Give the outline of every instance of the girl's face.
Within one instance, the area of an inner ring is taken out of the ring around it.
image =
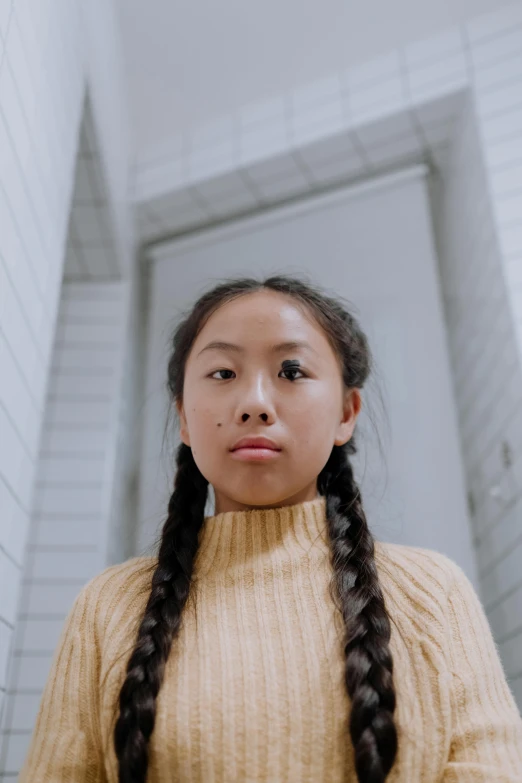
[[[334,446],[346,443],[352,435],[361,406],[360,390],[344,388],[339,362],[322,328],[289,297],[277,292],[264,290],[242,296],[225,304],[212,314],[194,342],[186,364],[182,405],[177,405],[180,421],[180,437],[190,447],[199,470],[214,488],[216,502],[215,513],[265,506],[270,507],[294,504],[317,497],[317,476],[325,465]],[[239,438],[261,436],[272,439],[280,450],[265,458],[250,458],[246,452],[231,451]]]

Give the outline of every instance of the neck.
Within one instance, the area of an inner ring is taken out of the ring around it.
[[[195,575],[200,577],[207,574],[220,575],[247,571],[254,572],[282,566],[286,563],[299,561],[311,553],[324,554],[330,552],[325,510],[325,496],[319,496],[309,500],[284,506],[225,511],[205,518],[199,537],[199,544],[194,567]]]
[[[268,507],[247,505],[228,497],[214,488],[215,502],[215,515],[230,511],[243,511],[255,509],[260,510]],[[295,505],[317,498],[319,495],[317,488],[317,480],[315,479],[296,493],[269,507],[271,508]]]

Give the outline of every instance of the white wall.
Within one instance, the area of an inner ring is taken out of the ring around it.
[[[74,3],[34,3],[18,2],[0,5],[0,288],[2,299],[0,309],[0,505],[0,561],[2,648],[0,659],[0,688],[6,689],[7,646],[12,635],[30,511],[37,451],[61,278],[63,250],[73,178],[77,138],[83,94],[81,62],[76,52],[81,50],[78,10]]]
[[[521,618],[519,569],[522,556],[522,517],[518,512],[522,472],[522,430],[511,412],[520,405],[520,367],[522,363],[522,106],[522,3],[497,4],[491,12],[470,17],[464,22],[343,71],[333,70],[325,79],[248,104],[171,140],[152,155],[137,160],[136,196],[146,239],[153,240],[269,203],[279,198],[307,195],[323,183],[367,176],[379,167],[403,166],[405,160],[425,160],[436,167],[442,165],[446,146],[453,145],[453,165],[442,166],[443,195],[451,206],[442,227],[443,241],[453,260],[460,294],[469,290],[471,301],[453,302],[448,325],[457,374],[456,392],[460,407],[468,475],[479,485],[477,546],[481,563],[481,588],[491,622],[505,655],[508,678],[522,709]],[[512,467],[499,473],[505,428],[499,422],[504,415],[513,457]],[[463,126],[454,122],[466,99],[470,101]],[[450,273],[444,289],[451,294],[454,277]],[[462,378],[461,350],[469,373]],[[482,451],[484,434],[490,444],[487,456]],[[470,272],[463,284],[461,278],[464,269]],[[512,367],[509,351],[516,346]],[[442,278],[452,268],[448,260]],[[478,461],[485,481],[480,483]],[[469,352],[475,351],[475,365]]]
[[[439,172],[434,181],[434,202],[441,263],[441,276],[467,485],[470,494],[471,520],[478,564],[481,595],[517,702],[522,706],[522,583],[520,579],[522,556],[522,457],[519,452],[522,441],[522,374],[518,342],[513,323],[508,282],[503,270],[483,152],[478,127],[476,102],[470,98],[460,119],[443,171]]]
[[[23,587],[17,623],[4,722],[5,736],[2,770],[5,776],[16,774],[25,754],[54,650],[67,613],[82,585],[110,563],[109,551],[115,465],[118,444],[121,390],[129,289],[128,282],[63,284],[36,476],[33,516],[23,577]]]
[[[147,547],[163,518],[172,482],[172,461],[159,458],[168,400],[164,391],[170,334],[177,317],[203,289],[225,276],[240,274],[260,276],[279,271],[310,274],[312,280],[347,298],[357,309],[377,359],[378,376],[367,392],[375,422],[385,450],[383,465],[377,450],[375,435],[365,413],[361,419],[360,456],[357,462],[364,503],[376,538],[435,548],[456,559],[476,583],[475,565],[466,511],[465,494],[441,300],[439,294],[425,181],[415,174],[403,178],[378,180],[371,188],[357,187],[332,196],[311,199],[300,208],[275,210],[272,214],[157,248],[151,256],[151,283],[146,406],[142,466],[141,547]],[[382,391],[391,427],[390,433],[383,419],[375,391]]]
[[[474,15],[503,6],[503,0],[374,0],[347,3],[343,0],[267,0],[257,5],[239,0],[212,1],[177,4],[158,0],[117,0],[122,23],[137,152],[143,154],[178,136],[180,130],[190,129],[251,103],[261,101],[329,75],[331,71],[358,64],[415,40],[429,36]]]
[[[128,270],[133,242],[126,205],[128,167],[127,122],[125,114],[125,94],[118,69],[118,41],[109,0],[4,0],[0,7],[0,509],[0,714],[3,710],[7,664],[12,637],[28,530],[38,449],[60,290],[81,112],[87,87],[92,99],[94,118],[109,183],[110,209],[118,233],[120,272]]]

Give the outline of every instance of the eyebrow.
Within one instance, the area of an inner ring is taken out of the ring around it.
[[[292,340],[279,343],[275,345],[271,346],[270,350],[274,353],[280,353],[298,349],[302,349],[307,350],[315,354],[317,353],[310,344],[305,341]],[[204,351],[213,350],[238,353],[244,353],[245,349],[241,346],[224,341],[212,341],[205,346],[198,354],[198,358]]]

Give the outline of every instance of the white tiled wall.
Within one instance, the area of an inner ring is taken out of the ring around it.
[[[486,15],[468,25],[471,46],[474,84],[480,137],[484,146],[488,181],[492,192],[495,222],[511,304],[515,315],[519,346],[522,351],[522,3],[518,2],[504,11]]]
[[[119,562],[136,554],[139,474],[139,462],[143,409],[142,403],[145,385],[145,379],[143,369],[145,365],[145,325],[146,307],[145,296],[146,288],[137,274],[132,279],[128,295],[128,309],[126,323],[126,344],[121,359],[122,371],[115,448],[116,452],[107,553],[108,563]]]
[[[314,192],[337,181],[351,182],[422,158],[441,171],[439,193],[445,202],[438,214],[442,253],[442,284],[445,292],[467,476],[475,507],[476,544],[482,596],[517,700],[522,709],[522,513],[522,287],[522,3],[516,2],[362,64],[241,110],[237,116],[225,115],[203,128],[189,129],[166,148],[137,158],[134,196],[141,236],[150,246],[197,227]]]
[[[80,45],[76,3],[52,2],[33,3],[27,0],[0,2],[0,450],[0,712],[5,691],[8,651],[11,642],[28,528],[41,419],[43,410],[63,261],[63,253],[82,99],[82,75],[78,56],[72,54]]]
[[[122,275],[121,262],[115,235],[115,227],[110,215],[107,182],[95,129],[90,96],[85,100],[76,165],[75,182],[73,194],[65,257],[64,276],[68,281],[111,280],[119,279]]]
[[[458,407],[462,450],[469,492],[470,516],[473,528],[480,582],[480,593],[501,652],[509,681],[518,701],[522,706],[522,586],[519,578],[522,552],[522,374],[519,350],[509,298],[509,283],[503,267],[492,208],[493,200],[488,181],[478,124],[476,103],[470,98],[464,107],[442,170],[436,173],[434,184],[434,202],[441,272],[456,401]]]
[[[126,340],[129,286],[126,282],[102,283],[65,283],[62,292],[37,470],[33,517],[24,571],[22,595],[17,623],[5,716],[4,775],[16,774],[24,754],[53,652],[66,615],[80,587],[109,563],[110,517],[112,512],[115,459],[117,452],[124,350]]]
[[[0,719],[5,719],[7,672],[29,528],[39,444],[61,286],[79,130],[86,90],[90,97],[92,127],[107,180],[107,214],[114,231],[114,248],[118,261],[110,267],[112,278],[130,277],[133,240],[126,200],[128,168],[127,121],[112,0],[0,0],[0,673]],[[65,560],[53,547],[73,536],[75,545],[88,547],[77,557],[75,576],[92,574],[91,542],[81,540],[86,531],[78,520],[66,526],[57,519],[46,549],[30,554],[35,578],[44,578],[47,571]],[[48,483],[38,487],[38,500],[50,510],[67,498],[66,486],[59,491]],[[24,704],[33,705],[35,693],[25,693],[16,701],[13,720],[29,721]],[[64,467],[48,460],[45,482],[58,481],[53,471],[60,470],[59,481],[70,482],[73,476]],[[50,404],[48,417],[59,417],[62,425],[75,414],[72,406]],[[64,432],[46,432],[51,449],[67,448]],[[104,415],[104,401],[89,406],[89,416]],[[26,665],[23,676],[31,683],[42,662],[38,661],[30,674]],[[60,361],[74,363],[74,351],[64,348]],[[84,349],[84,359],[96,361],[96,350]],[[78,487],[73,498],[76,507],[84,500]],[[57,394],[66,394],[66,381],[60,378]],[[86,435],[95,451],[97,432]],[[40,597],[60,599],[54,590]],[[88,491],[84,505],[92,501],[93,493]],[[38,613],[35,597],[30,606]],[[99,480],[93,472],[93,486]],[[49,640],[54,629],[50,621]],[[59,615],[64,607],[57,603]]]

